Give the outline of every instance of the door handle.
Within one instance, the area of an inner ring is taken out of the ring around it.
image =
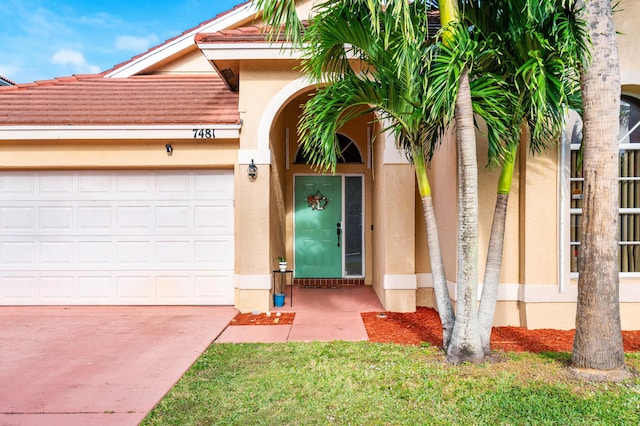
[[[338,222],[336,226],[337,226],[336,232],[337,234],[337,247],[340,247],[341,245],[341,233],[342,231],[340,222]]]

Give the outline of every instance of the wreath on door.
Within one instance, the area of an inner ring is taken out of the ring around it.
[[[312,208],[312,210],[324,210],[327,206],[329,202],[328,198],[318,191],[314,194],[310,195],[307,198],[308,206]]]

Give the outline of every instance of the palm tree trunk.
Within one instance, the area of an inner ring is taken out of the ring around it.
[[[488,249],[482,294],[478,312],[481,341],[485,355],[491,355],[490,340],[497,299],[503,252],[504,239],[508,202],[512,181],[518,145],[512,143],[505,158],[498,185],[496,204]]]
[[[424,156],[419,146],[414,144],[412,156],[415,169],[419,192],[422,200],[424,220],[426,225],[428,249],[436,302],[443,330],[443,348],[446,352],[450,340],[455,319],[451,301],[448,290],[437,225],[433,204],[430,187],[427,175]]]
[[[427,231],[427,239],[436,303],[441,321],[443,332],[443,349],[447,351],[453,330],[455,321],[455,317],[447,285],[437,226],[431,195],[422,197],[424,218]]]
[[[478,257],[478,179],[475,132],[468,71],[466,68],[460,78],[458,95],[456,101],[455,113],[457,134],[458,168],[458,259],[456,320],[447,354],[448,361],[456,364],[467,361],[477,362],[482,360],[484,355],[480,338],[477,311]]]
[[[584,187],[581,252],[578,265],[579,272],[576,329],[572,355],[573,363],[575,367],[602,370],[617,370],[624,368],[624,354],[621,330],[619,303],[619,270],[618,233],[619,208],[618,187],[618,163],[619,149],[617,141],[619,122],[620,78],[615,31],[610,0],[588,0],[584,6],[592,42],[592,61],[582,76],[582,84],[584,111],[584,158],[583,163]]]
[[[482,346],[485,355],[489,355],[491,351],[490,344],[490,340],[497,299],[502,260],[505,226],[507,209],[509,194],[502,194],[498,193],[497,197],[488,249],[485,273],[484,277],[482,294],[478,312],[479,323]]]

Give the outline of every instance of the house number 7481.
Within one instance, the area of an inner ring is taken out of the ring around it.
[[[215,138],[215,133],[214,129],[193,129],[193,138],[196,139],[198,138],[205,139]]]

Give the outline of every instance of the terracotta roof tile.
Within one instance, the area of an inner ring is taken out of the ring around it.
[[[201,76],[135,76],[124,79],[105,78],[100,75],[82,75],[11,86],[0,87],[0,126],[60,125],[144,125],[183,124],[239,124],[238,94],[228,90],[223,81],[217,75]]]
[[[261,27],[255,26],[250,26],[248,27],[242,27],[235,29],[229,29],[220,31],[213,33],[200,33],[196,34],[195,39],[196,43],[246,43],[248,42],[263,43],[267,41],[268,34]]]

